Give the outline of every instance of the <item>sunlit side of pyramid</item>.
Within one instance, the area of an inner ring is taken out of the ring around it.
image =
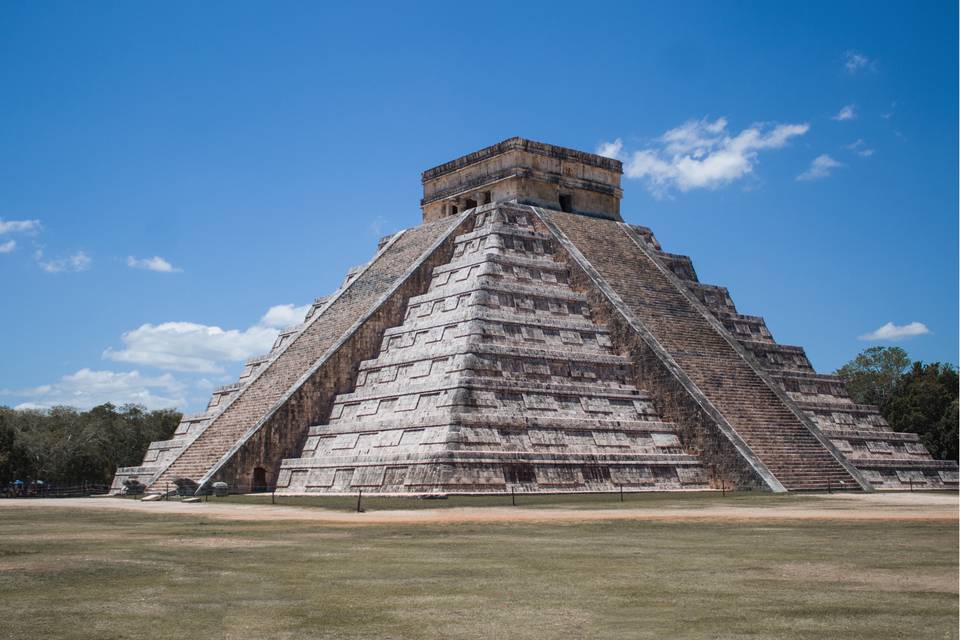
[[[648,394],[635,387],[629,358],[613,353],[609,333],[594,322],[586,296],[571,289],[566,264],[555,260],[552,238],[534,229],[529,212],[488,206],[472,216],[473,230],[456,238],[451,262],[435,268],[428,292],[410,299],[403,324],[386,330],[378,358],[361,363],[354,391],[336,398],[328,423],[311,428],[301,458],[284,461],[277,485],[292,492],[349,491],[357,487],[387,491],[503,491],[515,485],[557,490],[611,489],[619,485],[667,489],[706,487],[699,459],[683,452],[672,424],[660,420]]]
[[[776,491],[851,489],[957,488],[957,463],[933,460],[914,434],[892,432],[874,407],[853,404],[838,378],[815,373],[801,347],[776,344],[762,318],[739,313],[727,289],[699,282],[690,259],[662,251],[651,230],[621,222],[619,161],[516,137],[424,172],[423,224],[384,239],[371,261],[352,270],[336,293],[317,300],[303,323],[282,333],[270,354],[250,360],[238,383],[216,390],[205,413],[185,417],[173,440],[152,444],[141,466],[118,469],[113,488],[132,478],[161,493],[180,482],[203,491],[220,479],[239,492],[274,487],[285,493],[353,493],[357,491],[406,494],[537,491],[669,490],[738,487]]]

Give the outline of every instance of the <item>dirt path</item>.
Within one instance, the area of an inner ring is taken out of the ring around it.
[[[49,508],[116,510],[145,513],[194,515],[223,520],[266,521],[304,521],[333,524],[448,524],[472,522],[580,522],[618,520],[743,522],[806,520],[855,521],[921,521],[951,523],[958,522],[958,494],[879,493],[875,494],[841,494],[817,496],[817,502],[801,501],[794,505],[788,504],[761,506],[722,505],[704,507],[703,504],[609,509],[550,507],[472,507],[382,511],[355,513],[318,508],[220,503],[143,502],[131,500],[102,498],[34,499],[0,501],[0,508]]]

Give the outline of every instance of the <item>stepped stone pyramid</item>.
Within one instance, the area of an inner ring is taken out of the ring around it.
[[[837,377],[815,373],[802,348],[777,344],[761,318],[739,313],[726,288],[699,282],[689,257],[663,252],[650,229],[622,222],[619,211],[621,164],[616,160],[514,137],[424,172],[423,224],[384,239],[370,262],[350,271],[339,290],[315,302],[302,324],[282,332],[270,353],[250,360],[237,383],[216,390],[205,413],[185,417],[172,440],[152,443],[141,466],[118,469],[113,489],[134,478],[160,493],[187,479],[203,491],[220,479],[238,491],[272,488],[289,494],[373,492],[399,494],[705,489],[726,486],[776,491],[850,489],[958,488],[957,463],[932,459],[915,434],[892,432],[875,407],[854,404]]]

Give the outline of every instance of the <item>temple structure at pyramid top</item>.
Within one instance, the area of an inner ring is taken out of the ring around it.
[[[620,221],[621,180],[622,166],[620,161],[589,153],[515,137],[430,169],[422,173],[423,191],[422,207],[424,221],[431,221],[493,202],[512,202]]]
[[[957,488],[957,462],[934,460],[914,434],[892,432],[875,407],[853,403],[838,377],[816,373],[801,347],[777,344],[762,318],[739,312],[727,288],[700,282],[689,257],[664,252],[650,229],[622,222],[619,161],[515,137],[423,172],[423,224],[382,239],[372,260],[350,271],[337,291],[316,300],[302,323],[282,332],[270,353],[250,359],[237,382],[217,389],[204,413],[185,416],[173,439],[151,444],[140,466],[117,469],[114,490],[135,479],[156,494],[176,489],[203,492],[220,480],[236,491],[274,490],[288,494],[341,493],[423,494],[752,488],[773,491]]]

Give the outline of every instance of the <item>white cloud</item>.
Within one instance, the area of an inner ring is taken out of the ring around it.
[[[623,143],[622,138],[618,138],[611,142],[604,142],[598,145],[596,152],[597,155],[620,160],[622,159]]]
[[[166,408],[182,406],[186,403],[183,393],[186,387],[169,373],[154,377],[143,376],[137,371],[117,372],[85,369],[66,375],[55,383],[24,389],[1,389],[0,394],[28,399],[15,407],[20,409],[49,407],[63,405],[84,409],[108,402],[120,405],[130,403],[143,405],[150,409]]]
[[[40,220],[13,220],[5,221],[0,217],[0,234],[3,234],[15,232],[32,232],[40,230]]]
[[[892,341],[931,333],[928,327],[923,323],[915,321],[905,325],[897,325],[892,322],[887,323],[875,330],[859,337],[858,339],[868,341]]]
[[[825,153],[814,159],[811,163],[810,167],[804,172],[798,175],[796,179],[800,181],[806,181],[824,178],[830,176],[833,169],[844,166],[842,162],[837,161]]]
[[[269,327],[281,329],[296,324],[302,323],[307,313],[312,305],[308,304],[301,306],[295,306],[292,304],[283,304],[270,307],[260,320],[260,324]]]
[[[378,238],[386,235],[392,227],[391,222],[382,216],[377,216],[371,220],[368,227],[372,235]]]
[[[79,251],[69,256],[61,258],[45,260],[42,249],[37,249],[35,253],[35,258],[39,266],[45,271],[49,273],[57,273],[67,271],[79,272],[89,269],[92,263],[92,259],[83,251]]]
[[[145,324],[122,335],[123,349],[117,350],[109,348],[104,351],[103,358],[113,361],[146,365],[178,371],[214,373],[223,371],[222,363],[241,361],[270,349],[278,333],[275,329],[258,325],[245,330],[224,330],[219,327],[187,322],[166,322],[158,324]]]
[[[830,118],[837,121],[847,121],[856,119],[857,115],[856,107],[854,104],[844,105],[836,115]]]
[[[138,259],[132,256],[128,256],[127,261],[127,266],[133,268],[150,270],[151,271],[166,273],[181,272],[182,269],[175,267],[169,262],[162,257],[156,256],[149,258]]]
[[[847,50],[844,55],[844,65],[848,73],[854,74],[865,68],[873,68],[871,60],[863,54],[854,50]]]
[[[0,235],[17,232],[28,233],[35,232],[40,229],[40,220],[4,220],[0,217]],[[0,254],[12,253],[17,248],[17,243],[13,238],[0,243]]]
[[[627,177],[645,181],[648,189],[659,198],[675,188],[684,191],[700,188],[717,188],[744,177],[753,171],[759,151],[782,148],[794,137],[805,134],[809,129],[809,124],[780,124],[756,123],[734,135],[727,133],[727,119],[719,118],[712,122],[707,119],[689,121],[667,132],[657,139],[655,146],[628,154],[624,153],[622,140],[618,138],[612,142],[603,142],[598,148],[602,155],[619,158],[625,162],[624,172]]]
[[[863,139],[859,139],[846,146],[847,149],[854,152],[861,157],[869,157],[876,153],[874,149],[868,147]]]
[[[118,350],[107,348],[102,356],[111,361],[131,363],[178,371],[202,373],[223,373],[225,364],[243,361],[253,356],[269,351],[279,334],[279,328],[302,322],[310,305],[299,307],[287,304],[271,307],[257,324],[244,330],[233,329],[225,330],[219,327],[189,322],[168,322],[157,324],[145,324],[122,335],[123,348]]]

